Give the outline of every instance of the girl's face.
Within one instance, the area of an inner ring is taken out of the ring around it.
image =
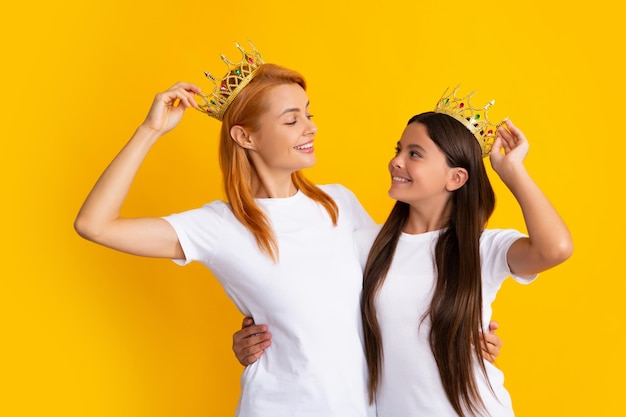
[[[267,111],[260,117],[259,122],[260,127],[257,131],[250,133],[250,142],[253,150],[252,155],[256,168],[263,171],[278,173],[283,171],[289,173],[315,165],[315,159],[313,143],[317,129],[311,118],[309,111],[309,101],[305,91],[297,84],[283,84],[275,87],[270,90],[266,98]]]
[[[449,185],[454,169],[448,166],[445,155],[435,144],[428,135],[425,125],[418,123],[411,123],[406,127],[396,148],[396,156],[392,158],[388,166],[391,177],[391,186],[389,190],[389,197],[413,206],[419,204],[420,206],[436,208],[438,204],[445,204],[449,196]]]

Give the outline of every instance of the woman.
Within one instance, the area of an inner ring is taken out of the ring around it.
[[[272,326],[277,347],[254,365],[245,369],[237,416],[374,416],[376,411],[368,403],[359,307],[362,273],[353,245],[353,231],[374,224],[352,193],[340,185],[315,186],[299,172],[315,163],[313,143],[318,129],[311,120],[305,82],[300,74],[272,64],[263,64],[257,52],[245,53],[242,49],[242,62],[233,66],[216,90],[201,107],[194,100],[202,91],[193,84],[178,83],[156,96],[145,120],[100,177],[85,201],[75,221],[75,230],[85,238],[113,249],[137,255],[172,259],[181,264],[199,260],[211,270],[242,313],[258,317]],[[188,108],[197,108],[221,120],[220,162],[228,202],[216,201],[197,209],[161,218],[122,218],[120,211],[136,173],[154,143],[179,123]]]

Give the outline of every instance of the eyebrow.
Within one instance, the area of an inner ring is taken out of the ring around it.
[[[294,108],[288,108],[283,111],[279,114],[279,117],[287,113],[294,112],[300,112],[300,109],[296,107],[292,107]],[[305,107],[305,110],[308,109],[310,103],[308,100]]]
[[[417,149],[423,151],[421,152],[426,152],[426,149],[421,146],[422,145],[416,144],[409,144],[407,147],[407,149],[411,150],[412,149]],[[397,142],[397,146],[400,150],[402,148],[401,145],[400,141]]]

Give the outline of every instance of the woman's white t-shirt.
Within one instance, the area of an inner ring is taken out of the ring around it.
[[[338,225],[334,226],[326,210],[300,192],[289,198],[255,200],[268,216],[278,241],[279,261],[275,263],[259,249],[253,235],[236,220],[228,204],[217,200],[198,209],[164,217],[175,229],[186,258],[181,264],[197,260],[209,268],[243,315],[254,317],[256,323],[268,324],[272,334],[272,345],[258,361],[245,368],[241,381],[242,390],[237,411],[239,417],[371,417],[376,412],[367,402],[366,372],[360,315],[360,296],[362,285],[362,270],[355,252],[353,232],[357,229],[373,225],[373,221],[350,191],[339,184],[319,187],[330,195],[339,207]]]

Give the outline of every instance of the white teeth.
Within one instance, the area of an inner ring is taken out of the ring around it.
[[[306,144],[294,147],[294,149],[301,150],[309,149],[313,147],[313,143],[311,142]]]
[[[409,181],[410,180],[400,177],[393,176],[392,179],[395,182],[399,182],[408,183]]]

